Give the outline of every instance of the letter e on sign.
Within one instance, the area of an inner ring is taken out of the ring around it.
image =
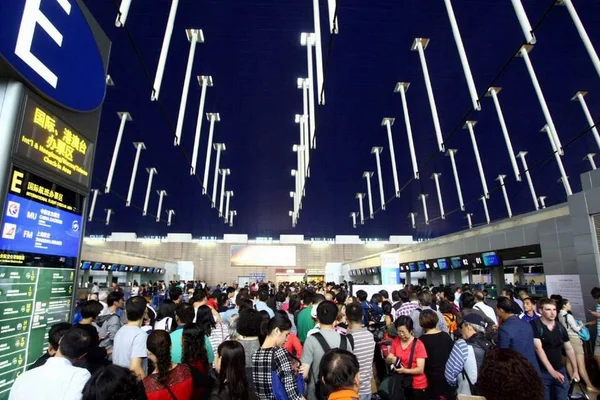
[[[24,174],[21,172],[17,171],[13,171],[13,177],[12,175],[10,190],[15,193],[20,194],[21,192],[21,186],[23,181],[22,181]]]
[[[92,111],[99,107],[104,99],[105,89],[105,68],[98,46],[87,19],[76,0],[2,0],[0,6],[0,54],[9,65],[31,86],[46,97],[62,106],[77,111]]]

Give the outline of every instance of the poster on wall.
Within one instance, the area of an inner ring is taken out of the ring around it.
[[[231,266],[256,266],[289,267],[296,267],[296,246],[263,245],[231,245]]]
[[[579,275],[546,275],[546,284],[548,296],[555,294],[559,294],[570,301],[572,308],[572,312],[577,320],[585,320],[586,316],[584,302],[582,295],[580,277]]]

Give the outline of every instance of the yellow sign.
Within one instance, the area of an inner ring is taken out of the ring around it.
[[[34,200],[48,204],[55,207],[74,212],[79,212],[74,205],[65,200],[65,196],[63,188],[55,184],[47,185],[42,182],[48,182],[44,179],[40,179],[28,173],[26,178],[24,172],[14,169],[13,169],[11,182],[10,185],[10,191],[18,195],[27,197]],[[24,180],[28,181],[26,187],[24,187]]]
[[[46,111],[33,102],[30,97],[24,115],[24,119],[20,135],[20,141],[18,153],[26,157],[49,167],[54,170],[66,175],[78,182],[87,185],[89,181],[89,173],[91,166],[91,153],[90,142],[57,117]]]

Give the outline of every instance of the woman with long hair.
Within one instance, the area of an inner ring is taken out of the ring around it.
[[[210,371],[210,365],[208,361],[208,356],[206,346],[204,333],[197,325],[192,323],[193,324],[186,324],[183,329],[182,340],[182,363],[190,365],[197,369],[199,372],[208,374]]]
[[[176,364],[171,362],[171,339],[169,334],[163,330],[158,330],[150,333],[147,340],[148,358],[153,362],[156,367],[152,374],[145,378],[143,382],[148,400],[160,400],[191,399],[195,392],[195,389],[202,387],[202,381],[195,369],[185,364]]]
[[[296,366],[295,371],[290,362],[290,354],[283,346],[287,339],[292,325],[288,317],[278,313],[274,317],[269,320],[267,328],[267,335],[260,349],[253,354],[252,359],[253,368],[252,370],[253,380],[260,399],[274,399],[273,386],[273,379],[272,372],[276,373],[284,387],[286,393],[289,400],[298,400],[303,399],[303,394],[299,389],[296,383],[297,373],[298,375],[299,362]]]
[[[569,300],[561,297],[558,307],[560,310],[557,319],[567,330],[568,335],[576,356],[577,368],[580,376],[585,383],[588,391],[598,393],[599,391],[592,383],[587,372],[585,360],[585,353],[582,340],[579,336],[579,332],[584,326],[576,321],[571,312],[571,304]],[[570,362],[566,363],[568,375],[573,376],[573,367]]]
[[[206,305],[198,306],[196,313],[195,323],[198,327],[204,334],[205,342],[207,350],[209,354],[209,363],[215,360],[210,358],[210,354],[214,355],[216,353],[216,349],[212,342],[211,343],[211,338],[217,327],[212,311],[210,307]],[[209,346],[211,351],[208,351]]]
[[[159,307],[154,327],[155,330],[165,330],[168,332],[174,331],[177,327],[175,320],[175,311],[178,305],[171,300],[165,300]]]
[[[215,361],[215,369],[217,373],[217,382],[211,394],[211,400],[257,400],[256,393],[249,388],[245,367],[245,352],[244,348],[239,342],[228,340],[220,344],[217,350]]]

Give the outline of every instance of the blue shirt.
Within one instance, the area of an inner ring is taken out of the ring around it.
[[[539,371],[539,367],[534,347],[534,332],[531,324],[513,315],[505,321],[500,326],[498,330],[498,347],[502,349],[511,349],[521,354]]]
[[[540,318],[540,315],[534,312],[533,316],[529,316],[524,312],[518,317],[522,320],[528,323],[529,323],[534,320]]]
[[[229,319],[230,318],[234,316],[239,314],[238,310],[235,308],[233,308],[221,313],[220,314],[220,315],[222,319],[222,323],[227,324]]]
[[[361,303],[361,305],[363,313],[363,325],[367,326],[369,325],[368,316],[367,310],[371,307],[378,313],[383,316],[383,311],[380,306],[376,303],[365,301]]]
[[[274,316],[274,312],[265,302],[259,301],[255,304],[255,309],[259,311],[265,311],[269,314],[270,318],[273,318]]]

